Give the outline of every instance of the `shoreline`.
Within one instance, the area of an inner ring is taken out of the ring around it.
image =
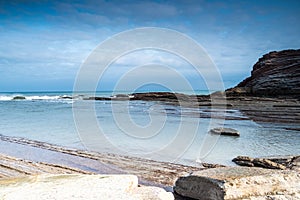
[[[278,173],[278,176],[291,175],[299,173],[300,167],[300,156],[283,156],[277,155],[273,158],[254,158],[243,155],[233,159],[237,161],[238,166],[234,167],[227,167],[223,165],[203,163],[199,167],[145,159],[141,158],[119,155],[111,153],[101,153],[66,147],[48,143],[19,137],[0,135],[0,180],[9,181],[13,180],[17,181],[27,177],[40,177],[45,176],[54,177],[58,174],[65,174],[79,177],[87,175],[90,182],[91,175],[117,175],[117,177],[123,177],[124,175],[137,177],[137,187],[157,187],[165,192],[171,192],[171,195],[177,200],[185,199],[191,196],[179,192],[180,185],[178,181],[185,178],[194,177],[194,174],[214,170],[226,173],[227,169],[239,170],[244,169],[251,171],[256,170],[261,171],[266,170],[263,168],[272,169],[271,173]],[[193,101],[189,98],[185,99],[183,106],[196,108],[206,112],[205,118],[224,117],[225,120],[251,120],[259,124],[266,124],[295,132],[300,130],[300,111],[299,100],[295,99],[285,99],[258,97],[226,97],[226,104],[218,104],[216,110],[212,107],[210,98],[201,96],[201,102],[197,96],[197,101]],[[217,109],[224,109],[224,107],[230,109],[225,112],[240,111],[246,118],[238,116],[216,116]],[[164,97],[158,97],[155,101],[166,104],[178,105],[178,101],[174,99],[169,100]],[[192,181],[186,184],[197,184]],[[70,183],[69,179],[65,179],[66,183]],[[222,179],[222,175],[215,180]],[[262,179],[268,181],[268,177]],[[292,177],[295,182],[296,178]],[[2,150],[7,147],[5,151]]]
[[[70,167],[57,164],[48,163],[44,162],[36,162],[34,161],[21,158],[13,157],[8,155],[2,154],[0,154],[0,179],[4,178],[17,177],[25,176],[30,175],[34,175],[46,173],[47,174],[93,174],[93,173],[75,168]]]
[[[150,160],[139,158],[118,155],[110,153],[99,153],[65,147],[38,141],[31,140],[23,138],[6,136],[0,134],[0,141],[7,142],[11,144],[17,144],[27,148],[36,148],[30,151],[39,151],[56,152],[58,157],[67,155],[72,157],[65,158],[71,162],[59,163],[55,159],[53,164],[56,164],[74,167],[83,170],[88,169],[89,172],[96,173],[102,173],[106,174],[111,173],[126,173],[136,175],[140,178],[142,182],[149,184],[172,185],[177,177],[188,174],[192,171],[196,171],[208,168],[221,167],[224,165],[202,163],[204,165],[198,167]],[[299,131],[300,117],[299,115],[300,111],[299,100],[295,99],[261,97],[239,96],[228,96],[226,99],[226,105],[220,105],[221,108],[235,109],[241,112],[251,120],[261,124],[266,123],[273,125],[277,125],[287,130]],[[143,93],[135,94],[134,99],[128,99],[126,95],[122,95],[113,100],[157,101],[166,104],[179,105],[176,98],[185,103],[181,106],[192,107],[197,107],[206,110],[208,114],[202,117],[210,118],[215,117],[210,102],[211,100],[209,95],[203,95],[195,96],[161,92],[157,93]],[[92,164],[85,166],[80,165],[81,162],[89,162],[92,160],[101,164],[98,165]],[[86,161],[78,160],[78,164],[70,161],[75,158],[82,158]],[[235,118],[230,118],[230,120],[244,120],[237,117]],[[96,98],[91,100],[105,100]],[[217,99],[222,98],[215,94]],[[28,161],[33,158],[28,157]],[[24,157],[16,155],[15,157]]]
[[[297,96],[293,97],[283,96],[274,97],[254,96],[236,93],[235,93],[237,89],[229,89],[224,92],[217,92],[206,95],[191,95],[183,93],[165,92],[154,92],[136,93],[126,94],[124,93],[109,97],[101,96],[89,96],[79,95],[80,99],[76,96],[57,96],[58,101],[59,100],[90,101],[147,101],[158,102],[164,104],[176,106],[181,106],[185,108],[198,108],[202,110],[205,109],[207,114],[200,116],[203,118],[217,118],[220,116],[209,115],[215,111],[207,111],[212,108],[229,109],[237,110],[243,113],[248,118],[239,117],[221,116],[221,118],[232,120],[246,120],[250,119],[258,123],[263,122],[298,125],[297,127],[287,127],[287,129],[300,131],[300,117],[298,114],[300,111],[300,100]],[[15,96],[10,100],[17,101],[26,100],[25,96]],[[38,101],[43,99],[37,99]]]
[[[43,142],[36,141],[23,138],[6,136],[0,135],[0,178],[20,177],[29,175],[48,174],[100,174],[104,175],[115,174],[115,175],[128,174],[138,176],[140,184],[148,186],[156,186],[169,190],[173,186],[178,178],[187,176],[196,171],[200,171],[213,168],[221,168],[227,166],[216,164],[203,163],[198,167],[179,164],[126,156],[109,153],[105,153],[93,152],[60,146]],[[300,156],[282,156],[279,155],[272,157],[251,158],[246,156],[239,156],[231,160],[239,166],[244,166],[253,167],[258,163],[258,167],[272,169],[283,169],[297,171],[300,169],[298,164]],[[2,151],[4,147],[7,151]]]
[[[224,177],[228,177],[231,182],[229,171],[237,172],[238,176],[244,176],[248,179],[256,176],[258,172],[263,174],[265,172],[278,176],[271,185],[281,184],[281,177],[292,177],[292,181],[297,182],[296,178],[300,168],[300,155],[293,158],[296,169],[287,169],[281,170],[273,168],[264,169],[263,166],[257,167],[241,167],[244,165],[235,167],[229,167],[204,163],[202,167],[194,167],[133,157],[124,156],[113,154],[106,154],[68,148],[32,140],[28,140],[23,138],[11,137],[0,135],[0,145],[3,149],[2,143],[12,144],[14,152],[23,151],[30,159],[24,158],[24,156],[11,156],[0,153],[0,181],[5,184],[17,183],[32,184],[40,185],[46,182],[54,184],[52,187],[57,188],[53,181],[57,177],[61,177],[65,180],[60,188],[64,188],[76,178],[85,177],[87,184],[96,177],[110,177],[110,181],[114,177],[124,181],[125,177],[136,177],[136,187],[146,191],[148,186],[152,192],[146,195],[152,195],[156,194],[154,190],[160,191],[160,194],[169,194],[170,199],[180,200],[187,199],[191,196],[184,192],[181,188],[188,188],[184,184],[206,187],[208,183],[206,177],[202,177],[207,181],[202,182],[188,181],[182,185],[179,180],[195,179],[193,178],[202,173],[206,175],[213,171],[214,179],[207,179],[213,182],[216,181],[222,182]],[[281,162],[291,163],[285,159],[292,159],[289,157],[279,157],[271,159]],[[32,157],[33,153],[37,154],[39,159],[46,158],[46,162],[38,161]],[[292,198],[297,197],[290,190],[283,194]],[[262,162],[259,164],[270,164],[268,160],[262,158],[260,159],[253,159]],[[270,178],[266,175],[259,178],[265,183]],[[242,162],[247,161],[253,158],[240,157]],[[105,194],[110,194],[111,190],[104,189],[101,187]],[[45,187],[47,195],[50,188]],[[115,182],[113,188],[120,183]],[[23,149],[16,148],[17,145]],[[240,169],[245,172],[240,173]],[[242,180],[242,185],[246,182]],[[252,170],[256,173],[251,174]],[[18,188],[13,185],[12,188]],[[59,190],[55,189],[55,193]],[[4,187],[9,189],[9,186]],[[49,177],[45,179],[42,177]]]
[[[15,145],[15,148],[21,148],[21,152],[26,152],[28,158],[24,158],[21,154],[14,153],[13,157],[22,157],[22,160],[32,160],[29,162],[48,163],[58,166],[58,170],[64,167],[78,169],[86,173],[107,174],[131,174],[139,177],[141,184],[147,185],[172,186],[177,178],[188,174],[193,171],[197,171],[209,168],[225,167],[222,165],[202,163],[202,166],[196,167],[172,163],[157,161],[134,157],[125,156],[107,153],[89,152],[89,151],[74,149],[37,141],[25,139],[26,138],[11,137],[0,135],[0,140],[3,142]],[[39,157],[32,156],[35,154],[39,155]],[[2,170],[0,164],[0,175]]]
[[[213,108],[228,109],[233,109],[241,112],[250,119],[258,123],[265,122],[289,125],[298,125],[296,128],[292,126],[292,129],[300,131],[300,116],[297,114],[300,113],[300,99],[293,97],[288,98],[284,96],[274,97],[255,96],[234,94],[233,92],[216,92],[209,95],[190,95],[182,93],[164,92],[149,92],[143,93],[121,94],[111,97],[104,97],[98,96],[83,98],[83,100],[106,101],[148,101],[159,102],[165,104],[190,108],[209,109]],[[245,118],[235,117],[236,118],[224,117],[224,119],[233,120],[246,120]],[[218,117],[211,115],[202,116],[200,117],[209,118]],[[67,97],[72,99],[74,97]]]

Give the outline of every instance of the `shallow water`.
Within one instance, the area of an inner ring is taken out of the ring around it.
[[[60,98],[64,95],[72,95],[68,93],[47,93],[33,94],[27,93],[25,94],[0,94],[0,134],[11,136],[17,136],[61,145],[70,147],[83,148],[87,147],[97,151],[118,153],[164,161],[169,161],[195,165],[197,159],[205,162],[232,165],[231,159],[239,155],[245,155],[257,157],[261,156],[278,155],[300,154],[299,142],[300,136],[298,131],[286,130],[279,124],[258,124],[250,120],[226,120],[223,126],[240,130],[241,137],[219,136],[208,134],[210,128],[222,125],[222,120],[217,119],[212,122],[210,118],[199,118],[198,115],[205,116],[211,112],[206,109],[182,108],[170,105],[166,105],[156,102],[130,101],[113,101],[113,109],[110,101],[95,101],[95,118],[106,140],[100,144],[98,140],[84,140],[85,136],[97,138],[97,131],[93,130],[88,123],[83,126],[84,133],[78,133],[73,117],[73,100]],[[243,118],[248,118],[237,110],[231,110],[225,115]],[[26,100],[13,100],[7,97],[24,95]],[[86,110],[83,106],[81,111],[83,116]],[[126,117],[129,111],[130,120]],[[178,132],[181,126],[182,131]]]

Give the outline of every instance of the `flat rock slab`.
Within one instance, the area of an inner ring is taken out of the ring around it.
[[[216,134],[222,135],[233,136],[240,136],[239,130],[238,132],[237,130],[230,128],[214,128],[210,130],[211,133]]]
[[[155,187],[138,186],[138,178],[133,175],[82,175],[68,174],[58,175],[42,174],[44,175],[31,176],[16,178],[0,179],[0,200],[16,200],[20,199],[24,200],[41,199],[39,200],[62,199],[62,200],[69,199],[83,200],[90,199],[127,199],[131,200],[152,199],[170,200],[174,198],[172,193],[168,192],[161,188]]]
[[[257,158],[253,158],[246,156],[238,156],[232,160],[234,162],[238,165],[242,166],[255,167],[260,167],[270,169],[280,169],[284,170],[285,169],[289,169],[294,170],[300,172],[300,158],[299,154],[294,156],[285,156],[273,157]]]
[[[180,177],[176,182],[174,189],[176,193],[182,196],[191,198],[204,200],[245,199],[267,199],[273,196],[273,199],[300,199],[300,174],[294,171],[288,170],[275,170],[252,167],[253,168],[245,167],[226,167],[224,168],[219,168],[204,170],[192,173],[192,174],[186,177]]]

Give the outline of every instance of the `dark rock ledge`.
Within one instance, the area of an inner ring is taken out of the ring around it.
[[[238,165],[243,166],[254,167],[258,167],[272,169],[278,169],[282,170],[289,169],[293,170],[298,171],[300,172],[300,156],[298,155],[296,156],[281,156],[273,157],[257,158],[253,158],[246,156],[239,156],[233,159],[232,161]]]
[[[214,128],[210,130],[210,133],[222,135],[233,136],[240,136],[239,130],[238,132],[237,130],[230,128],[225,128],[219,127],[221,128]]]

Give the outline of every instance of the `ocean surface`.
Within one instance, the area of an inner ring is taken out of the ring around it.
[[[164,161],[175,162],[191,165],[196,165],[196,161],[233,165],[231,159],[239,155],[244,155],[256,157],[265,156],[300,154],[299,144],[300,138],[298,131],[286,130],[281,124],[263,123],[258,124],[249,119],[237,110],[228,110],[227,115],[243,119],[237,120],[215,121],[212,126],[219,127],[224,123],[224,127],[237,129],[240,133],[241,137],[214,136],[208,133],[211,126],[211,118],[202,117],[211,111],[206,109],[190,108],[182,108],[157,102],[133,101],[115,101],[112,108],[111,101],[93,101],[95,112],[95,118],[104,136],[106,145],[96,140],[85,140],[85,137],[97,137],[89,125],[80,127],[74,122],[73,107],[76,102],[89,95],[88,93],[76,94],[69,92],[37,92],[33,93],[0,93],[0,134],[8,136],[14,136],[82,149],[86,148],[103,152],[115,153]],[[122,121],[115,120],[128,119],[122,117],[129,115],[132,122],[139,128],[126,130],[122,126]],[[111,96],[112,92],[98,92],[95,96]],[[181,127],[183,131],[183,136],[176,133]],[[198,91],[199,94],[207,94],[207,91]],[[156,123],[163,127],[150,126]],[[81,110],[84,116],[85,107]],[[75,99],[69,99],[72,95]],[[85,135],[89,132],[89,136]]]

